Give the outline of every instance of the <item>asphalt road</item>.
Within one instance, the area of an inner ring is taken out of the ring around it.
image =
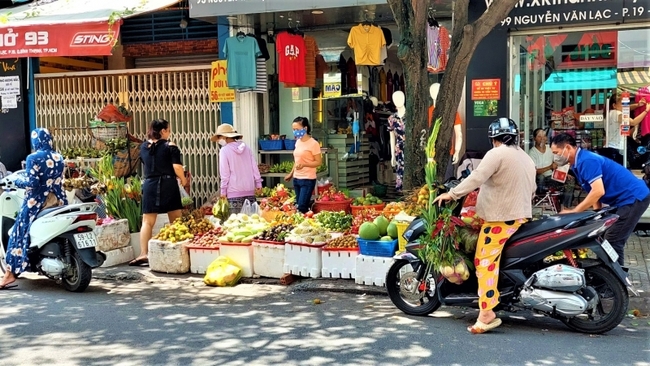
[[[0,291],[0,365],[331,365],[650,365],[650,318],[627,318],[621,326],[606,335],[596,336],[574,333],[559,322],[525,313],[514,316],[503,314],[504,324],[492,334],[471,335],[465,329],[476,317],[476,311],[444,308],[427,318],[407,317],[394,308],[386,297],[331,293],[290,292],[285,287],[266,285],[240,285],[234,288],[210,288],[180,283],[126,283],[93,281],[88,291],[82,294],[67,293],[48,279],[20,279],[20,291]],[[318,305],[313,302],[315,297],[323,302]]]

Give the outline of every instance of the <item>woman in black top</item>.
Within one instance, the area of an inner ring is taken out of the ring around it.
[[[148,263],[148,242],[152,236],[152,230],[158,214],[167,213],[170,223],[181,216],[182,203],[177,178],[182,186],[186,185],[180,150],[175,144],[167,141],[171,134],[169,122],[163,119],[156,119],[150,123],[148,133],[148,140],[143,143],[141,147],[140,156],[144,164],[144,173],[145,179],[142,186],[142,207],[143,217],[140,235],[141,255],[128,264],[136,266]]]

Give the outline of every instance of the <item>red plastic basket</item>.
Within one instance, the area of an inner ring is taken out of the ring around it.
[[[352,200],[338,201],[316,201],[313,206],[313,212],[318,213],[322,211],[331,211],[336,212],[343,211],[350,214],[350,203],[353,201]]]

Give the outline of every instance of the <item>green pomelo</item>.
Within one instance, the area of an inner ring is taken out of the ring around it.
[[[379,217],[375,218],[374,223],[377,227],[379,229],[379,233],[382,237],[383,236],[387,235],[387,229],[389,225],[389,222],[387,218],[383,216],[377,216]]]
[[[361,239],[368,240],[376,240],[381,237],[380,236],[378,227],[373,223],[367,222],[361,225],[359,229],[359,236]]]

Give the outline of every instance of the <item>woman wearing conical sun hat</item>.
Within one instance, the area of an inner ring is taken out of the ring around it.
[[[218,128],[216,133],[211,139],[212,142],[216,142],[220,145],[219,162],[220,184],[220,196],[228,199],[230,205],[231,213],[239,213],[246,199],[253,204],[256,200],[255,195],[256,191],[262,189],[262,179],[260,175],[256,161],[251,150],[241,139],[242,135],[233,129],[232,125],[226,124],[221,124]]]

